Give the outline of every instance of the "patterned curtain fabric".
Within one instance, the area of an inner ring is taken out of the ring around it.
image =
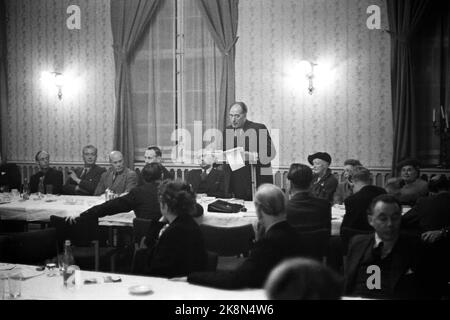
[[[221,132],[226,125],[228,108],[235,99],[235,44],[238,39],[237,35],[238,19],[238,0],[197,0],[200,10],[219,49],[224,56],[223,67],[219,98],[222,118],[218,124],[218,128]]]
[[[391,77],[393,122],[394,134],[392,168],[392,173],[396,174],[396,164],[403,159],[407,157],[417,157],[416,120],[416,107],[414,93],[413,66],[412,61],[412,52],[411,47],[413,39],[414,33],[428,6],[429,0],[387,0],[388,17],[389,21],[391,38]]]
[[[130,67],[129,62],[134,53],[136,48],[146,29],[153,18],[161,0],[111,0],[111,18],[116,76],[115,84],[116,96],[116,101],[114,129],[114,140],[113,144],[115,149],[121,151],[124,155],[128,166],[133,170],[134,164],[134,154],[133,119],[131,104],[130,71]]]
[[[3,117],[7,110],[8,101],[7,82],[7,72],[6,67],[7,63],[6,36],[6,28],[7,24],[6,19],[6,6],[4,0],[0,0],[0,120],[3,119]],[[6,149],[6,142],[4,145],[3,140],[7,138],[3,134],[2,125],[1,120],[0,123],[0,152],[3,160],[5,159],[7,154]]]

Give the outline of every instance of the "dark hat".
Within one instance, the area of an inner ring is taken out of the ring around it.
[[[318,152],[314,154],[308,156],[308,161],[312,166],[314,158],[315,159],[320,159],[331,164],[332,158],[331,160],[331,156],[328,153],[324,152]]]
[[[404,167],[405,166],[412,166],[416,168],[420,168],[420,162],[418,160],[414,159],[404,159],[397,164],[397,168],[400,169]]]

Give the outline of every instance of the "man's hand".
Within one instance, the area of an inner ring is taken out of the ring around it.
[[[421,237],[423,241],[429,243],[433,243],[439,240],[444,236],[444,232],[441,230],[432,230],[434,231],[429,231],[422,233]]]
[[[73,170],[70,174],[70,178],[78,184],[81,182],[81,178],[80,180],[74,171]]]
[[[78,216],[69,216],[65,218],[66,222],[67,222],[72,225],[73,224],[77,223],[77,220]]]

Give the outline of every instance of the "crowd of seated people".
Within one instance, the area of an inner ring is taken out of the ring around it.
[[[449,274],[446,270],[450,265],[448,255],[449,250],[450,204],[449,182],[445,175],[434,176],[428,183],[420,178],[420,165],[416,160],[408,159],[399,163],[400,177],[388,180],[384,188],[373,186],[371,172],[354,159],[344,161],[344,181],[340,184],[329,167],[333,159],[327,152],[318,152],[308,156],[309,165],[295,163],[291,165],[287,177],[290,184],[287,195],[273,183],[260,185],[254,197],[257,219],[256,239],[250,254],[237,269],[230,271],[206,271],[207,257],[203,237],[195,218],[202,214],[203,209],[196,201],[196,192],[216,197],[227,197],[224,172],[216,168],[212,154],[202,153],[199,164],[200,169],[193,169],[187,174],[186,182],[173,180],[174,176],[162,164],[161,150],[157,147],[149,147],[145,152],[145,166],[139,175],[124,166],[123,155],[118,151],[112,151],[109,156],[111,167],[107,170],[96,165],[97,148],[88,144],[82,151],[84,166],[71,171],[64,185],[61,172],[50,167],[50,154],[42,149],[34,156],[40,170],[30,178],[31,192],[57,193],[77,195],[100,195],[109,190],[121,196],[82,212],[79,217],[67,219],[71,223],[90,217],[100,217],[133,210],[138,218],[150,219],[152,223],[144,242],[139,261],[141,274],[171,278],[195,284],[230,289],[251,287],[267,289],[269,299],[330,299],[339,298],[341,294],[383,299],[438,298],[443,295]],[[321,262],[297,259],[306,255],[304,245],[298,241],[297,226],[331,230],[331,210],[333,203],[346,206],[340,231],[341,248],[345,261],[341,272],[345,281],[344,287],[334,272],[324,268]],[[20,189],[20,173],[17,166],[2,161],[1,185]],[[402,216],[402,205],[409,205],[413,208]],[[306,292],[305,286],[313,286],[317,291]],[[325,279],[332,290],[323,290]],[[430,261],[440,268],[430,269]]]

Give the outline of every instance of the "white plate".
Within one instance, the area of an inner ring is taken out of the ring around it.
[[[152,294],[153,292],[151,288],[149,286],[145,285],[136,285],[129,288],[129,291],[131,294],[140,295]]]

